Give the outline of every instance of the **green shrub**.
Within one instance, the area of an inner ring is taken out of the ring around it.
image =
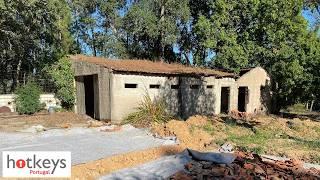
[[[286,108],[286,109],[288,112],[297,113],[302,113],[307,112],[307,110],[304,104],[298,103],[296,104],[295,104]]]
[[[41,110],[40,96],[41,92],[40,88],[36,83],[32,82],[28,82],[27,84],[17,89],[16,94],[17,95],[15,99],[16,103],[17,112],[21,114],[33,114],[38,111]]]
[[[140,105],[137,109],[137,111],[130,114],[125,118],[124,123],[129,123],[135,126],[140,127],[146,127],[150,126],[153,122],[162,123],[168,122],[172,117],[172,116],[167,113],[166,110],[166,105],[164,100],[160,99],[152,101],[151,97],[147,94],[146,93],[143,100]]]
[[[75,97],[74,78],[74,74],[71,66],[72,64],[70,60],[66,57],[63,57],[56,63],[49,68],[48,66],[47,71],[49,74],[54,80],[56,88],[56,96],[61,102],[61,106],[66,109],[70,110],[73,106],[75,101]]]

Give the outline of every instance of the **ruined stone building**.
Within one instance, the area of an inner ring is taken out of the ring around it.
[[[238,110],[242,112],[255,113],[264,113],[268,111],[269,91],[270,78],[264,69],[258,67],[250,69],[242,70],[239,76],[234,74],[216,70],[196,67],[190,67],[178,64],[171,64],[141,60],[110,60],[102,58],[80,55],[70,56],[72,61],[75,74],[76,98],[76,112],[80,114],[87,114],[96,119],[105,119],[110,120],[115,123],[121,122],[129,113],[134,112],[146,95],[148,95],[153,98],[162,98],[166,102],[167,110],[174,115],[186,118],[195,114],[213,115],[214,114],[227,113],[233,110]]]

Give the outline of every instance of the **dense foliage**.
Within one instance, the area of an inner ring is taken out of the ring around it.
[[[56,62],[65,55],[71,53],[80,53],[113,58],[137,58],[175,62],[197,66],[206,66],[231,70],[238,72],[242,68],[261,66],[267,70],[273,79],[272,88],[275,102],[281,107],[297,103],[318,102],[320,95],[318,90],[320,82],[320,42],[319,38],[320,6],[319,0],[214,0],[141,0],[137,1],[125,0],[34,0],[18,1],[0,0],[0,73],[12,72],[12,78],[11,89],[15,88],[22,70],[32,73]]]
[[[73,71],[71,67],[71,61],[66,57],[64,57],[50,67],[49,66],[48,71],[51,76],[54,80],[56,88],[56,95],[57,97],[61,102],[62,107],[66,109],[72,109],[75,100],[74,79],[74,75]]]
[[[0,0],[0,73],[3,74],[12,73],[12,81],[11,89],[15,89],[22,71],[31,73],[39,70],[46,65],[54,62],[65,53],[69,53],[69,50],[72,40],[69,30],[69,26],[71,19],[70,9],[64,0],[27,0],[21,1],[13,0]],[[0,82],[3,82],[2,76],[0,76]]]
[[[21,87],[18,88],[16,92],[16,99],[15,97],[16,105],[16,109],[18,113],[23,114],[33,114],[38,111],[41,110],[40,97],[40,95],[41,91],[39,86],[35,83],[30,81],[25,85]]]

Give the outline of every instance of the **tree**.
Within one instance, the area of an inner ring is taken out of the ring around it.
[[[304,101],[311,98],[305,96],[309,90],[316,87],[312,79],[316,72],[312,72],[313,66],[319,62],[319,59],[313,55],[318,53],[319,39],[316,38],[312,32],[308,32],[306,20],[302,17],[301,12],[303,9],[303,0],[280,1],[252,0],[217,0],[212,2],[211,7],[212,12],[209,17],[201,14],[195,27],[195,31],[202,46],[213,51],[215,55],[212,59],[213,67],[224,68],[238,71],[242,68],[257,66],[261,66],[265,68],[272,77],[276,100],[280,106],[279,107],[294,103],[298,101]],[[311,36],[313,41],[309,42]]]
[[[127,37],[127,46],[130,56],[135,58],[160,59],[168,61],[176,59],[174,49],[174,47],[178,42],[181,36],[180,31],[180,27],[184,25],[188,22],[190,16],[190,12],[187,0],[178,1],[174,0],[162,0],[158,1],[152,0],[141,0],[133,3],[124,18],[124,27]]]
[[[77,44],[80,48],[83,53],[88,53],[94,56],[117,57],[126,57],[126,52],[124,46],[124,44],[121,40],[121,29],[120,31],[121,24],[121,20],[119,11],[123,8],[125,4],[124,0],[75,0],[68,3],[71,8],[73,16],[72,28],[72,33],[75,39]]]
[[[47,67],[47,70],[49,74],[54,80],[57,91],[56,90],[56,95],[57,97],[61,102],[62,107],[68,109],[72,109],[74,104],[75,99],[74,78],[74,74],[71,65],[72,65],[71,61],[67,57],[63,57],[57,62],[53,65],[49,67]]]
[[[45,65],[52,63],[65,54],[69,52],[69,48],[72,41],[69,31],[69,24],[71,19],[70,10],[64,0],[51,0],[53,1],[39,0],[13,1],[7,0],[0,0],[0,64],[1,74],[11,74],[11,92],[15,89],[19,80],[20,74],[23,71],[27,73],[30,73],[41,70]],[[4,82],[3,77],[0,81]]]

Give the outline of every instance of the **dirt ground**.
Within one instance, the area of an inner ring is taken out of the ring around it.
[[[82,127],[87,125],[87,121],[92,119],[91,118],[86,116],[78,115],[72,112],[57,112],[55,113],[50,115],[46,113],[41,113],[33,115],[14,115],[0,116],[0,131],[6,132],[10,132],[17,131],[28,128],[29,127],[37,125],[41,125],[49,129],[52,128],[62,128],[77,127],[81,126]]]
[[[165,124],[155,124],[151,130],[161,136],[167,136],[174,135],[178,138],[182,145],[191,148],[201,150],[211,150],[216,149],[225,143],[233,144],[237,149],[247,151],[254,152],[260,154],[266,154],[280,156],[297,159],[308,162],[316,163],[320,163],[320,122],[314,121],[309,119],[305,120],[297,119],[287,119],[270,116],[261,116],[250,118],[243,120],[235,119],[228,117],[214,117],[194,116],[185,121],[172,120]]]
[[[111,157],[72,167],[72,179],[82,179],[83,176],[86,179],[94,179],[102,175],[124,168],[136,166],[156,159],[164,155],[168,155],[181,152],[186,148],[204,151],[217,150],[223,143],[227,142],[232,144],[238,149],[258,153],[282,156],[304,161],[318,163],[318,159],[320,148],[316,146],[317,141],[320,137],[320,123],[310,120],[304,120],[296,119],[290,120],[276,117],[264,116],[255,117],[251,119],[243,120],[238,120],[216,117],[194,116],[185,121],[172,120],[164,124],[154,124],[150,130],[159,136],[176,136],[180,143],[179,145],[156,148]],[[294,139],[299,137],[301,141]]]
[[[162,156],[174,154],[181,152],[187,147],[192,149],[204,151],[215,150],[225,143],[232,143],[237,149],[264,154],[282,156],[300,160],[307,162],[320,163],[320,122],[310,120],[292,119],[287,119],[270,116],[262,116],[239,120],[228,117],[216,117],[194,116],[185,121],[172,120],[164,124],[154,124],[150,129],[159,136],[176,136],[181,144],[174,146],[167,146],[149,149],[110,157],[78,165],[72,167],[72,179],[95,179],[100,176],[121,169],[136,166],[156,159]],[[40,124],[46,127],[53,128],[66,128],[70,126],[88,126],[88,122],[89,118],[68,112],[64,112],[51,115],[20,116],[5,119],[0,117],[0,131],[13,131],[30,126]],[[95,126],[95,123],[89,123],[89,126]]]

